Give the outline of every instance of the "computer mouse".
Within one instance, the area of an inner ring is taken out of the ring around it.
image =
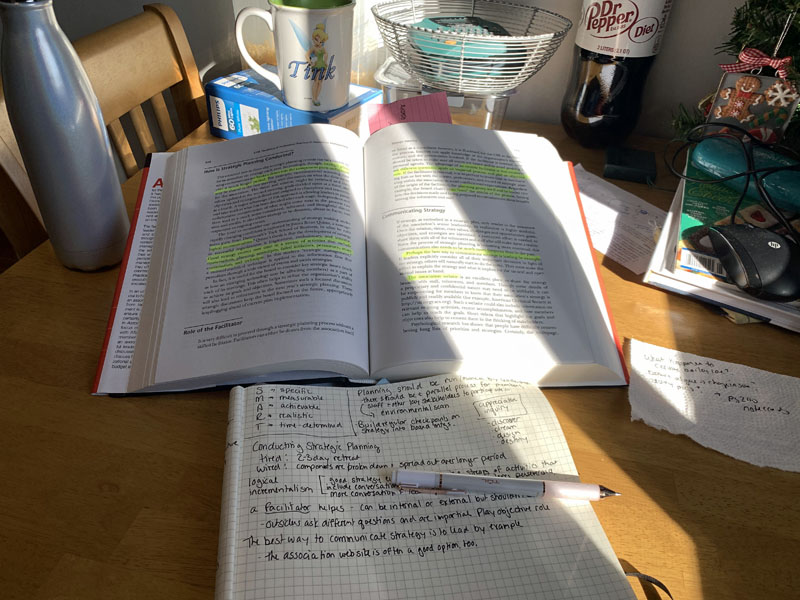
[[[782,302],[792,301],[800,298],[800,247],[786,237],[769,230],[758,228],[748,224],[714,225],[708,228],[708,235],[717,257],[721,262],[731,280],[741,289],[751,295],[760,299]]]

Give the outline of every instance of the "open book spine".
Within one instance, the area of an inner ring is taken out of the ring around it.
[[[242,462],[242,451],[245,405],[245,389],[237,386],[232,389],[230,395],[222,493],[215,595],[215,600],[233,599],[236,564],[236,543],[235,539],[238,523],[239,489],[238,483]]]

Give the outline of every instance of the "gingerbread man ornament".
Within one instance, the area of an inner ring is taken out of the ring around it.
[[[744,123],[751,121],[755,116],[750,109],[753,106],[757,105],[764,100],[764,95],[756,92],[761,86],[761,80],[754,76],[743,76],[736,81],[735,88],[725,88],[720,91],[719,97],[729,102],[725,105],[716,107],[714,115],[717,119],[726,118],[732,118]]]

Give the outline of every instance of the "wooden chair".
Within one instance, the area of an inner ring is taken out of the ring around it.
[[[19,149],[8,118],[4,96],[0,86],[0,229],[13,253],[13,257],[7,257],[10,265],[11,259],[21,258],[47,238],[29,179],[22,160]]]
[[[96,95],[115,150],[125,174],[130,177],[141,167],[136,157],[142,158],[148,153],[169,148],[208,119],[204,93],[195,61],[179,18],[172,8],[161,4],[145,5],[142,13],[75,41],[73,45],[81,60]],[[4,98],[0,89],[0,228],[10,242],[17,257],[22,257],[46,238],[33,193],[8,118]]]

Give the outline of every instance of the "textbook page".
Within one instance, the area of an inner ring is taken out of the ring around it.
[[[263,385],[232,389],[222,500],[216,600],[246,598],[294,599],[301,598],[353,600],[470,598],[475,599],[622,599],[635,597],[589,501],[544,500],[505,494],[442,495],[401,491],[390,483],[393,468],[578,481],[577,472],[560,426],[547,400],[537,388],[506,382],[445,376],[380,386],[351,388]]]
[[[150,261],[150,255],[161,201],[166,160],[167,154],[153,154],[144,173],[139,193],[139,199],[131,226],[131,232],[120,272],[102,352],[98,367],[93,393],[98,394],[126,393],[127,389]]]
[[[546,385],[624,385],[620,356],[600,285],[571,170],[548,141],[538,136],[430,123],[395,125],[371,136],[365,145],[371,362],[373,376],[397,379],[457,371],[463,374],[519,379]]]
[[[188,381],[190,387],[263,378],[267,372],[309,370],[364,377],[368,372],[362,163],[359,137],[343,128],[308,126],[186,149],[175,155],[175,174],[166,182],[165,195],[171,199],[162,206],[142,316],[152,315],[152,322],[141,321],[130,384],[131,390],[176,381]]]

